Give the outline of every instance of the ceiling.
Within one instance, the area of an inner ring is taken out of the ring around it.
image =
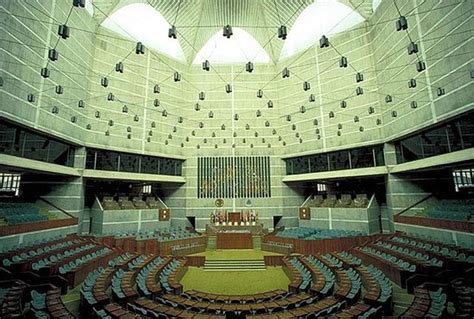
[[[250,33],[267,52],[275,64],[278,60],[283,43],[276,35],[279,25],[286,25],[289,31],[300,14],[308,5],[312,4],[315,0],[93,0],[94,8],[94,17],[100,25],[110,14],[124,6],[135,3],[147,3],[153,7],[171,24],[176,26],[178,33],[178,40],[184,52],[186,60],[190,63],[194,60],[195,55],[216,32],[221,32],[223,26],[228,24],[235,27],[240,27]],[[355,10],[363,17],[368,18],[372,13],[372,0],[337,0]],[[322,1],[332,1],[330,0],[318,0]]]

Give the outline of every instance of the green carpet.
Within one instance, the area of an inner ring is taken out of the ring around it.
[[[267,270],[254,272],[241,272],[237,271],[229,272],[205,272],[202,268],[194,267],[189,267],[181,282],[185,291],[192,289],[210,293],[229,295],[250,294],[258,293],[276,289],[287,289],[290,281],[284,272],[281,267],[267,267]]]

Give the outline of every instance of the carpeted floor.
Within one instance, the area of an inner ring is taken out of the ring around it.
[[[263,271],[251,272],[253,271],[241,271],[219,272],[215,271],[209,272],[197,267],[189,267],[181,282],[185,290],[193,289],[210,293],[230,295],[251,294],[277,289],[288,289],[289,279],[284,272],[281,267],[268,267]]]
[[[281,267],[269,267],[265,270],[259,271],[231,271],[227,272],[223,271],[204,271],[203,268],[193,267],[189,267],[181,282],[185,290],[193,289],[211,293],[231,295],[259,293],[275,289],[287,289],[290,281],[284,272]],[[280,254],[258,250],[232,250],[226,249],[224,250],[208,250],[204,252],[195,254],[192,256],[205,256],[207,260],[257,260],[269,255],[274,256]]]

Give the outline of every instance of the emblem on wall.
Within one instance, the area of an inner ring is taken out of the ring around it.
[[[215,201],[215,206],[218,207],[223,207],[224,205],[224,200],[221,198],[217,199]]]

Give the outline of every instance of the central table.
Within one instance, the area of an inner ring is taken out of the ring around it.
[[[253,249],[252,233],[248,232],[218,232],[216,239],[216,249]]]

